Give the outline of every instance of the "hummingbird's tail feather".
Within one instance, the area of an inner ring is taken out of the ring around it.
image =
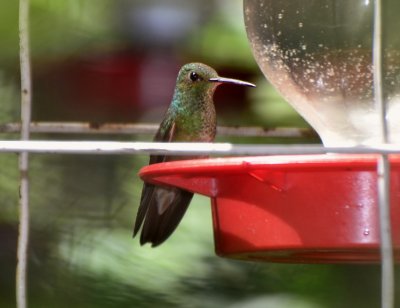
[[[148,201],[146,205],[143,204],[143,209],[147,209],[145,214],[143,226],[140,239],[140,244],[151,243],[153,247],[157,246],[164,242],[174,231],[182,219],[186,211],[193,196],[193,193],[176,188],[157,187],[153,186],[151,193],[152,196],[146,199],[144,196],[143,202]],[[162,202],[164,210],[160,214],[159,206]],[[135,231],[137,228],[138,220],[135,225]],[[165,206],[166,202],[170,203],[166,206]],[[167,201],[164,199],[164,195]]]
[[[144,183],[142,190],[141,199],[139,207],[137,213],[134,227],[133,236],[134,237],[135,237],[139,230],[144,220],[148,207],[151,202],[152,197],[153,198],[154,194],[153,194],[155,187],[153,184]]]

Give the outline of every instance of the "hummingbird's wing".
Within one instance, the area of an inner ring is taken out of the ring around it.
[[[166,119],[162,121],[158,130],[153,140],[153,141],[160,142],[172,142],[175,134],[176,128],[175,122],[168,116],[166,116]],[[164,155],[151,155],[150,158],[149,164],[159,163],[162,162],[166,161],[166,156]]]
[[[163,187],[148,183],[144,183],[142,191],[141,199],[135,223],[133,237],[137,234],[142,224],[143,226],[140,241],[142,245],[148,242],[152,243],[153,247],[159,245],[169,237],[176,228],[184,215],[193,196],[193,193],[173,187]],[[176,128],[175,123],[167,115],[165,119],[161,124],[159,129],[154,139],[156,141],[169,142],[173,140]],[[168,160],[166,155],[151,155],[149,164],[164,162]]]
[[[140,238],[140,243],[142,245],[148,242],[154,247],[164,242],[174,231],[182,219],[188,207],[193,196],[191,192],[172,187],[165,187],[153,186],[152,194],[152,198],[148,205],[148,209],[146,213]],[[165,208],[161,214],[159,210],[160,206]]]
[[[155,185],[147,183],[144,183],[142,190],[141,199],[136,218],[134,227],[134,231],[133,236],[135,236],[139,230],[142,224],[146,214],[149,206],[152,201],[154,194]],[[171,121],[166,120],[170,117],[166,117],[162,122],[154,138],[154,141],[160,141],[171,142],[175,128],[175,124]],[[149,165],[156,163],[160,163],[165,161],[166,157],[165,155],[150,155]]]

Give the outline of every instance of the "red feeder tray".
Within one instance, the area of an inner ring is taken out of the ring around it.
[[[218,255],[231,258],[264,261],[303,263],[364,263],[379,262],[380,258],[379,245],[380,241],[377,196],[377,155],[341,155],[329,154],[324,155],[219,158],[181,161],[156,164],[142,168],[140,175],[144,180],[158,184],[175,186],[211,197],[216,251]],[[391,219],[396,261],[400,260],[400,155],[392,155],[391,160]]]

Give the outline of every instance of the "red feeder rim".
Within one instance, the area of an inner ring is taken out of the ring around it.
[[[212,204],[215,246],[218,255],[233,258],[250,260],[301,263],[368,263],[380,261],[379,239],[379,224],[377,202],[377,155],[357,155],[327,154],[323,155],[243,157],[188,160],[155,164],[142,168],[139,173],[143,180],[157,184],[175,186],[211,197]],[[391,218],[396,261],[400,260],[400,155],[391,155]]]

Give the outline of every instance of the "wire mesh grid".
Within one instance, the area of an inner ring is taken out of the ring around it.
[[[242,145],[227,143],[189,143],[171,144],[148,142],[79,141],[57,141],[41,140],[30,141],[30,133],[104,133],[111,134],[154,133],[157,125],[137,124],[124,125],[114,124],[107,124],[100,126],[87,123],[31,123],[31,81],[29,43],[29,0],[20,0],[19,19],[21,82],[21,123],[8,123],[0,126],[0,132],[20,132],[22,140],[0,141],[0,152],[12,152],[19,153],[20,185],[20,207],[17,265],[16,290],[16,301],[19,308],[27,307],[27,287],[26,283],[27,263],[27,250],[29,234],[29,181],[28,177],[29,163],[29,153],[67,153],[90,154],[142,154],[191,155],[195,154],[220,155],[283,155],[337,153],[375,153],[380,154],[377,171],[378,177],[378,191],[380,215],[382,289],[381,294],[382,308],[394,308],[394,266],[392,240],[391,236],[389,195],[390,185],[390,162],[388,158],[388,154],[400,154],[400,149],[397,145],[387,144],[387,125],[385,121],[385,102],[382,97],[381,54],[381,38],[382,34],[381,23],[381,0],[374,1],[374,52],[373,57],[375,100],[379,107],[381,120],[381,137],[382,143],[372,147],[324,147],[320,145],[304,145],[300,144],[292,145]],[[258,127],[242,128],[219,127],[219,134],[248,136],[287,137],[301,137],[313,135],[309,130],[297,129],[284,129],[266,130]]]

